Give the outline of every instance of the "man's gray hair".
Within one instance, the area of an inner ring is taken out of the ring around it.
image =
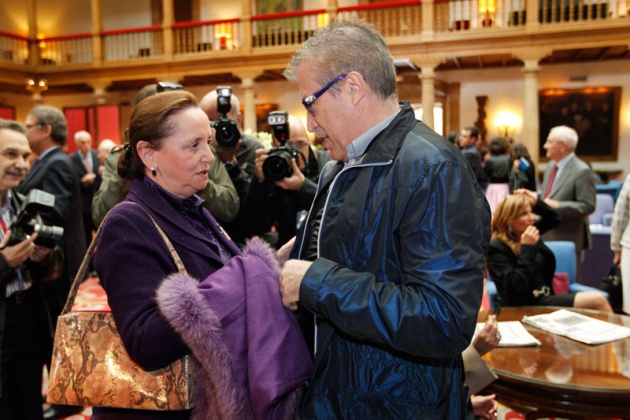
[[[22,124],[16,121],[12,120],[8,120],[0,118],[0,129],[6,129],[18,132],[22,134],[26,134],[26,127]]]
[[[50,125],[52,129],[51,138],[59,145],[65,145],[67,138],[67,122],[63,113],[58,109],[51,106],[40,105],[35,107],[29,111],[28,115],[32,115],[36,117],[36,123],[39,125]]]
[[[308,64],[312,67],[314,79],[322,86],[329,82],[339,75],[355,71],[361,74],[370,88],[383,100],[388,99],[393,95],[397,95],[396,72],[392,55],[383,38],[374,26],[356,17],[333,18],[328,25],[317,30],[292,57],[287,68],[283,74],[289,81],[295,83],[297,70],[301,65]],[[339,87],[335,86],[331,91],[334,96]]]
[[[567,126],[563,125],[561,126],[557,126],[552,128],[549,135],[553,140],[558,141],[565,143],[570,151],[574,151],[577,147],[579,138],[576,130]]]

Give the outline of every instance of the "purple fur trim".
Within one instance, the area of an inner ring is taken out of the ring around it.
[[[280,274],[281,268],[277,258],[276,251],[269,244],[259,237],[254,237],[247,241],[243,251],[243,255],[251,255],[258,256],[268,267],[273,274],[278,278]]]
[[[232,357],[221,336],[222,332],[220,321],[197,288],[198,281],[185,274],[176,273],[166,277],[157,291],[157,300],[160,311],[191,349],[196,360],[202,368],[201,375],[194,375],[201,384],[195,384],[197,394],[194,400],[206,399],[199,404],[200,412],[194,412],[194,418],[241,419],[247,418],[249,409],[247,397],[244,390],[236,384],[232,375],[231,366]],[[205,381],[198,376],[205,376]]]

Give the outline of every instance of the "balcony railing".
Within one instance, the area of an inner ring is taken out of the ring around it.
[[[176,23],[173,25],[174,47],[174,54],[178,55],[189,54],[194,54],[214,51],[238,49],[242,44],[241,20],[237,19],[230,20],[221,20],[197,22],[190,22]]]
[[[326,10],[322,9],[254,16],[250,18],[176,23],[169,29],[159,25],[148,27],[102,32],[96,35],[83,34],[32,40],[0,30],[0,62],[41,65],[51,68],[96,62],[139,61],[168,56],[181,57],[241,49],[274,48],[301,45],[317,28],[328,23],[330,12],[339,16],[351,14],[372,22],[388,40],[431,34],[428,39],[459,31],[491,31],[497,28],[523,27],[531,23],[552,27],[583,22],[623,19],[630,22],[630,0],[540,0],[531,11],[527,10],[527,0],[432,0],[423,5],[420,0],[403,0],[395,2],[369,4]],[[39,58],[29,58],[29,48],[39,52]],[[429,13],[430,19],[423,19],[423,13]],[[95,55],[94,48],[101,49]]]

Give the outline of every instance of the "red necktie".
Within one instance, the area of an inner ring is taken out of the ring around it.
[[[554,182],[558,168],[557,164],[554,164],[554,166],[552,169],[552,171],[545,191],[544,198],[548,197],[551,191],[552,186]]]

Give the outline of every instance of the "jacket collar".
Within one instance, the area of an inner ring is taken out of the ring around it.
[[[183,217],[170,205],[168,205],[161,198],[147,187],[142,180],[132,180],[129,192],[126,199],[137,203],[144,207],[154,218],[173,243],[177,243],[181,246],[194,252],[203,254],[220,260],[219,253],[210,251],[216,249],[216,245],[203,235],[187,223],[179,223]],[[204,208],[203,213],[212,231],[217,239],[230,254],[235,255],[241,254],[239,248],[229,239],[227,235],[208,211]],[[199,241],[204,242],[207,246],[199,246]]]

